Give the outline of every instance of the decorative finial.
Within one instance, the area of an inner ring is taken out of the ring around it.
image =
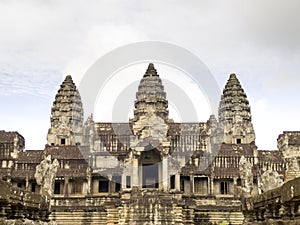
[[[149,63],[147,70],[144,76],[145,77],[158,76],[158,75],[153,63]]]
[[[234,73],[230,74],[230,79],[236,79],[236,75],[237,74]]]

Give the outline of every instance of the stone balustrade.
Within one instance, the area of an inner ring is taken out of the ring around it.
[[[0,224],[26,224],[25,221],[27,221],[27,224],[34,224],[38,222],[43,222],[46,224],[53,224],[53,222],[49,223],[48,217],[50,213],[50,203],[49,199],[45,196],[38,194],[26,191],[23,189],[17,187],[13,187],[10,183],[0,180]]]
[[[245,224],[272,224],[276,225],[279,224],[283,225],[288,224],[290,225],[299,224],[300,218],[300,177],[299,177],[285,183],[281,186],[275,189],[268,191],[256,196],[248,197],[243,199],[243,211],[245,218]]]

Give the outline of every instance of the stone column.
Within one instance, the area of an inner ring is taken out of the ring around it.
[[[28,192],[29,190],[29,180],[28,176],[26,176],[26,179],[25,188]],[[30,189],[30,191],[31,191],[31,190]]]
[[[176,191],[180,191],[180,173],[178,172],[176,172],[175,177],[175,187]]]
[[[90,194],[91,194],[93,189],[92,186],[92,178],[90,175],[87,179],[88,184],[88,188],[87,193]]]
[[[168,161],[167,157],[164,157],[162,161],[162,168],[161,172],[162,184],[163,187],[161,188],[165,191],[168,191]]]
[[[212,194],[213,196],[214,192],[214,179],[211,175],[210,180],[210,194]]]
[[[126,176],[123,171],[121,178],[121,184],[122,190],[126,189]]]
[[[138,187],[139,183],[139,179],[137,178],[139,178],[138,169],[138,160],[137,158],[133,158],[132,173],[132,186],[134,187]]]
[[[190,190],[192,195],[193,193],[194,195],[194,174],[191,174],[190,177],[190,189],[192,190]]]
[[[234,192],[234,196],[237,197],[237,177],[235,177],[233,178],[234,184],[234,189],[233,187]]]
[[[108,175],[107,177],[108,181],[108,193],[112,193],[114,190],[113,191],[113,186],[112,175]]]
[[[69,177],[65,177],[64,188],[64,196],[67,197],[68,197],[69,193]]]

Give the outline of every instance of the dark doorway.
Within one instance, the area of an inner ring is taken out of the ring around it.
[[[60,183],[61,185],[60,181],[55,181],[54,190],[54,194],[60,194],[61,187]]]
[[[143,181],[143,188],[158,188],[158,165],[157,163],[155,164],[144,164],[142,165],[142,169],[143,175],[142,173]]]

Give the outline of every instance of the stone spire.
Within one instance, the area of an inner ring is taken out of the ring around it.
[[[70,75],[68,75],[63,82],[60,87],[55,97],[55,101],[53,102],[53,106],[51,110],[51,126],[48,132],[47,139],[47,145],[73,145],[80,144],[82,141],[83,112],[82,104],[80,95]]]
[[[224,128],[224,138],[223,142],[230,144],[247,144],[255,141],[255,135],[253,127],[251,120],[251,115],[249,101],[247,100],[247,96],[235,74],[231,74],[229,79],[226,84],[221,97],[219,108],[219,121],[220,125]]]
[[[147,70],[139,84],[137,94],[136,92],[136,97],[134,115],[133,121],[137,121],[141,116],[146,116],[152,114],[154,114],[159,117],[165,121],[169,120],[168,119],[168,102],[166,99],[166,94],[164,90],[164,87],[160,78],[153,64],[154,63],[150,63]]]

